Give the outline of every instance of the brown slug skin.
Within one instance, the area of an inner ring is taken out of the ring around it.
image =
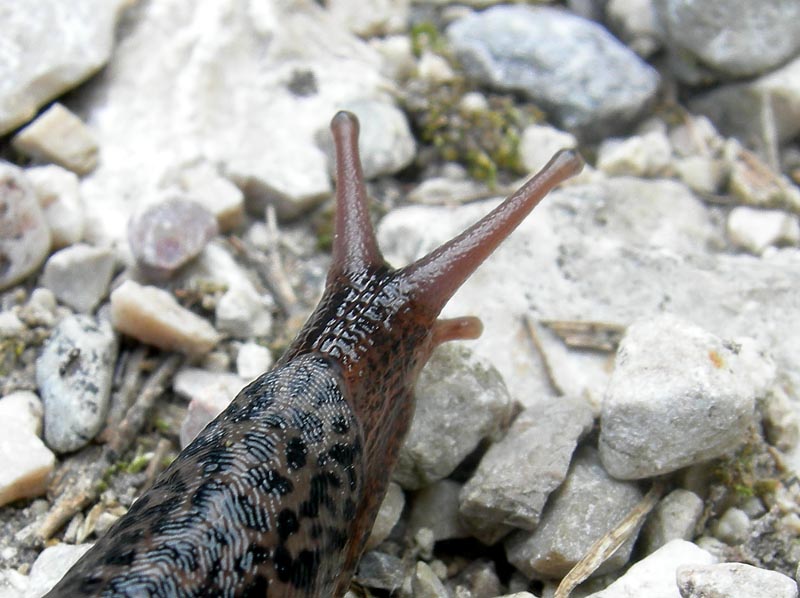
[[[583,163],[574,152],[561,152],[522,188],[464,233],[407,267],[392,270],[380,254],[368,216],[366,194],[357,147],[358,122],[352,114],[340,111],[331,122],[337,157],[337,212],[332,264],[323,297],[301,332],[274,368],[244,388],[225,411],[211,422],[118,522],[89,550],[51,591],[47,597],[197,597],[202,596],[339,597],[345,593],[383,497],[401,445],[413,416],[413,388],[419,372],[437,344],[450,340],[478,337],[482,328],[477,318],[436,319],[444,304],[478,266],[554,186],[579,171]]]

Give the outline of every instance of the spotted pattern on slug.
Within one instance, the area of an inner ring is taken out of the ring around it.
[[[93,553],[102,557],[84,558],[53,591],[53,595],[118,597],[273,596],[319,596],[322,588],[332,587],[340,571],[363,481],[360,457],[363,444],[360,428],[339,388],[337,369],[327,358],[316,355],[303,355],[247,385],[220,417],[211,422],[124,517],[98,542]]]

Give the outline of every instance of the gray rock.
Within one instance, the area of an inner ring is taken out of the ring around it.
[[[765,395],[775,376],[775,365],[754,347],[754,343],[725,341],[690,323],[668,314],[632,323],[620,345],[613,374],[603,402],[599,446],[604,466],[614,476],[621,479],[639,479],[670,472],[694,463],[705,461],[725,454],[741,444],[754,420],[755,400]]]
[[[97,164],[99,148],[91,132],[81,119],[60,103],[55,103],[14,136],[11,145],[18,151],[38,161],[54,163],[80,175],[90,173]]]
[[[747,82],[722,85],[689,101],[690,111],[708,116],[723,133],[734,136],[765,153],[769,141],[773,140],[780,144],[790,141],[800,132],[800,58],[796,58],[779,69]]]
[[[480,520],[532,530],[537,528],[546,499],[565,479],[578,439],[592,429],[593,417],[591,408],[581,399],[563,397],[554,402],[541,404],[539,409],[528,408],[519,415],[503,439],[492,446],[484,456],[475,472],[465,485],[461,493],[460,511],[467,521]]]
[[[681,75],[690,83],[700,83],[700,77],[691,74],[703,75],[708,70],[732,77],[747,77],[760,74],[782,64],[800,51],[800,6],[793,0],[767,0],[755,4],[746,0],[722,0],[714,2],[694,2],[690,0],[657,0],[656,4],[666,43],[676,61],[683,64],[685,68],[678,68],[676,74]]]
[[[34,190],[26,179],[22,170],[7,162],[0,161],[0,290],[6,289],[27,277],[41,264],[50,248],[50,232],[41,210]]]
[[[674,539],[691,540],[694,536],[694,529],[703,511],[703,502],[701,498],[691,491],[679,488],[671,492],[661,500],[648,518],[642,531],[645,544],[645,551],[650,554]]]
[[[374,100],[361,100],[345,104],[343,108],[353,112],[359,118],[360,126],[359,144],[364,175],[368,179],[396,173],[410,164],[416,155],[416,145],[405,114],[394,105],[386,102]],[[320,144],[327,149],[333,172],[333,143],[327,127],[320,134]]]
[[[435,541],[467,537],[469,534],[460,519],[459,510],[459,495],[462,485],[452,480],[443,479],[417,491],[414,496],[409,519],[409,528],[413,533],[422,528],[431,529]]]
[[[506,540],[506,553],[509,561],[529,578],[561,578],[583,557],[594,542],[617,525],[643,497],[636,484],[614,480],[605,472],[594,449],[583,448],[575,457],[566,480],[553,496],[544,512],[539,525],[534,532],[519,531]],[[597,571],[603,573],[618,569],[627,563],[636,537],[635,533]]]
[[[83,237],[85,222],[84,208],[80,197],[79,180],[75,173],[55,165],[50,165],[25,169],[25,174],[35,191],[51,232],[52,239],[51,245],[52,249],[58,249],[80,242]]]
[[[355,579],[361,585],[371,588],[393,591],[401,587],[404,581],[406,568],[401,558],[373,550],[364,554],[359,563]]]
[[[318,3],[242,2],[235,0],[167,0],[162,4],[139,2],[120,33],[119,43],[101,78],[88,83],[68,103],[93,129],[104,152],[100,165],[81,185],[86,208],[94,215],[86,235],[95,244],[102,240],[120,240],[136,198],[152,196],[167,174],[186,164],[208,162],[244,192],[249,210],[260,217],[267,203],[276,206],[279,217],[296,216],[329,196],[331,187],[326,156],[316,143],[317,132],[327,126],[336,109],[359,98],[387,98],[389,86],[380,73],[380,56],[341,26]]]
[[[201,204],[184,198],[170,197],[151,205],[131,221],[128,232],[128,237],[131,249],[142,271],[152,279],[162,281],[171,278],[177,270],[199,255],[205,246],[218,232],[217,219]]]
[[[77,450],[90,442],[103,426],[108,408],[117,350],[116,338],[109,324],[85,315],[67,316],[60,322],[47,342],[36,364],[36,377],[44,407],[45,440],[49,447],[58,452],[69,452]]]
[[[32,118],[40,106],[80,83],[100,68],[108,59],[112,49],[114,31],[119,14],[130,4],[130,0],[82,0],[66,3],[55,0],[44,0],[35,2],[9,2],[0,7],[0,19],[3,23],[5,43],[0,54],[0,81],[4,81],[0,89],[0,135],[7,133]]]
[[[602,591],[591,594],[586,598],[640,598],[644,596],[648,598],[677,598],[676,571],[681,565],[710,565],[715,561],[711,554],[692,543],[681,540],[673,540],[655,552],[631,566],[624,575]]]
[[[703,565],[682,565],[677,570],[677,581],[681,598],[797,598],[798,590],[796,582],[790,578],[780,573],[755,567],[744,563],[722,563]]]
[[[654,97],[659,84],[658,74],[599,25],[568,13],[547,7],[499,6],[461,18],[448,27],[447,35],[468,74],[479,81],[502,90],[521,91],[555,116],[563,127],[592,137],[599,138],[633,121]]]
[[[83,244],[77,244],[54,253],[46,262],[41,281],[43,285],[51,290],[59,301],[80,312],[90,313],[107,294],[115,263],[115,256],[111,248],[98,248]]]
[[[256,291],[251,284],[247,285],[242,284],[231,287],[218,300],[215,311],[215,318],[218,330],[236,338],[245,339],[266,336],[270,333],[273,321],[270,302]]]
[[[406,489],[418,489],[449,475],[463,459],[477,447],[481,440],[496,435],[510,419],[513,403],[499,373],[483,360],[475,357],[467,348],[454,344],[446,344],[436,350],[427,366],[422,371],[416,389],[416,409],[409,433],[399,456],[392,478]]]

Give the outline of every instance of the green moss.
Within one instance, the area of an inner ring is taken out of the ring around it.
[[[126,466],[125,471],[132,474],[138,473],[146,468],[150,461],[151,457],[146,455],[138,455]]]
[[[168,421],[162,418],[156,418],[153,422],[154,427],[161,433],[167,433],[171,431],[172,427]]]
[[[443,36],[434,23],[428,21],[424,21],[413,25],[410,32],[412,51],[418,57],[422,55],[425,50],[429,50],[441,54],[446,51],[446,42]]]
[[[763,497],[774,493],[780,485],[779,475],[773,458],[757,438],[752,438],[749,442],[742,446],[733,456],[716,461],[713,466],[712,473],[717,482],[729,488],[733,494],[741,500],[745,500],[754,496]]]

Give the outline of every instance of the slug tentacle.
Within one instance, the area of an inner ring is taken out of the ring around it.
[[[545,169],[474,226],[413,264],[397,270],[388,267],[380,253],[369,218],[365,187],[358,149],[358,122],[354,115],[340,111],[331,122],[337,157],[337,206],[333,261],[321,300],[299,334],[274,367],[242,390],[229,407],[203,430],[95,546],[83,556],[47,596],[155,597],[246,596],[297,598],[341,597],[346,591],[384,495],[414,412],[413,389],[420,371],[436,345],[453,339],[477,338],[482,326],[476,317],[437,320],[443,305],[464,281],[533,208],[550,189],[580,169],[581,161],[573,152],[558,153]]]
[[[328,284],[337,276],[371,267],[384,266],[385,262],[378,247],[369,215],[366,190],[358,148],[359,123],[351,113],[341,111],[334,116],[331,124],[336,152],[336,208],[333,247],[333,261],[328,274]]]

